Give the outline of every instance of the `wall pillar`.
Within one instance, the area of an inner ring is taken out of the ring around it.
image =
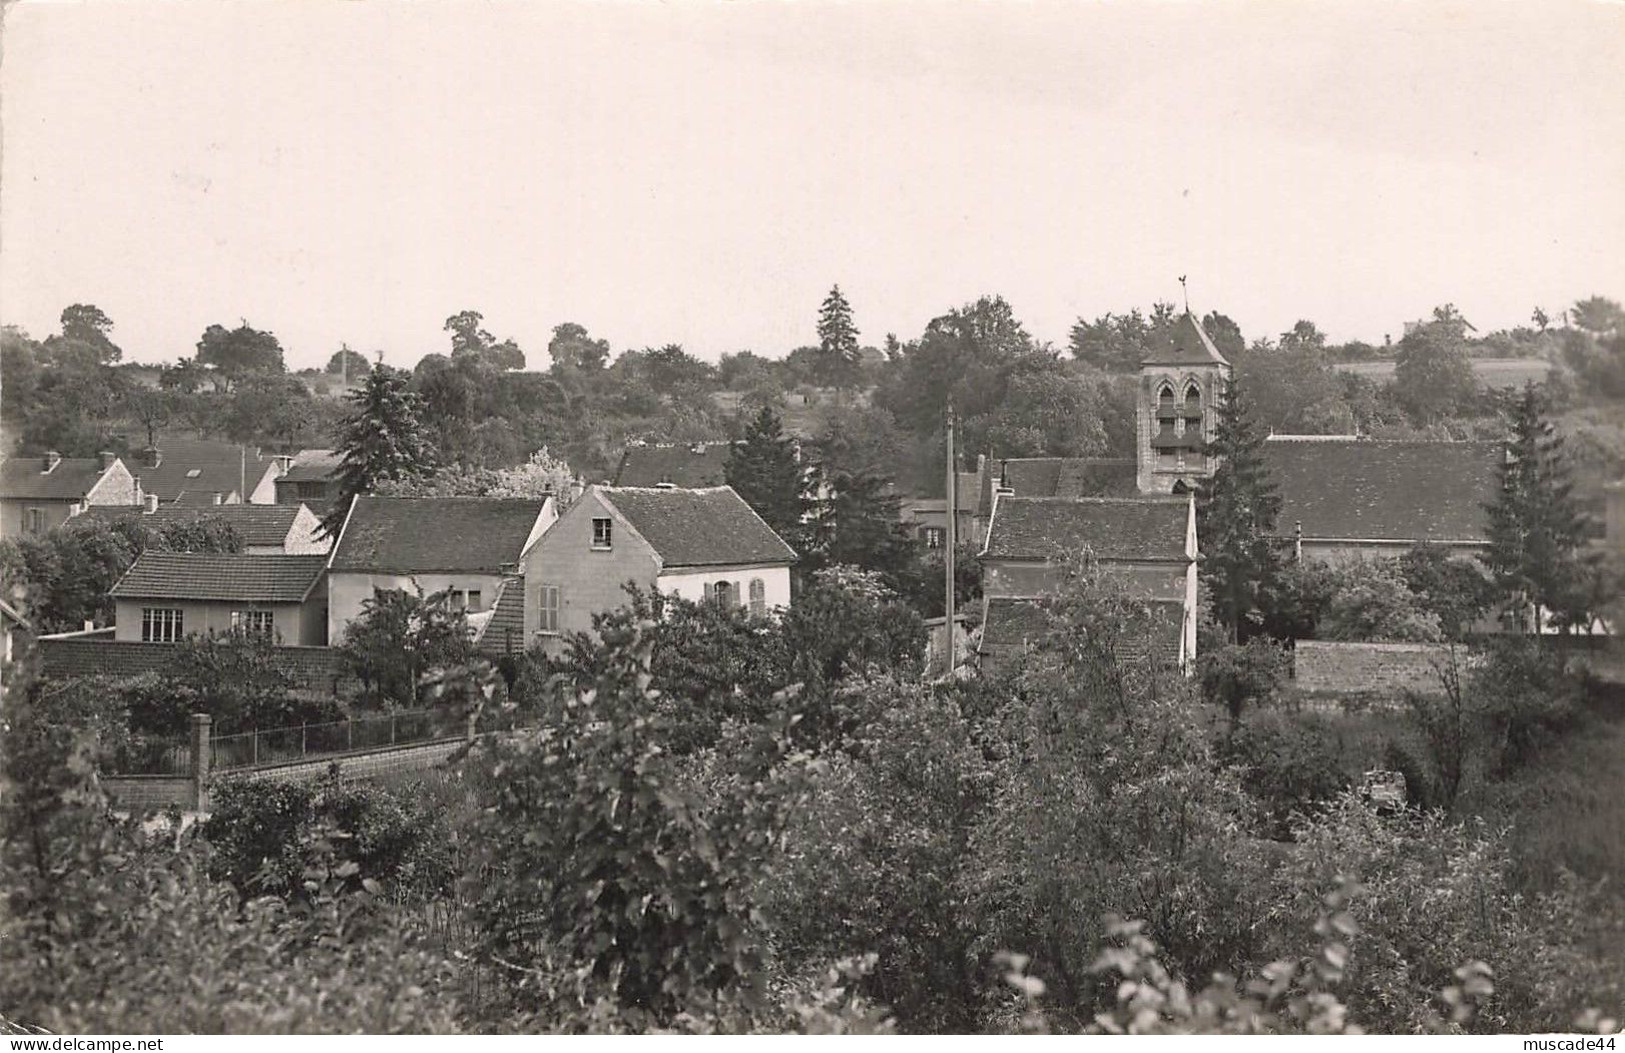
[[[212,758],[211,743],[212,716],[204,713],[193,713],[191,717],[191,742],[192,810],[201,812],[209,809],[208,788],[209,775]]]

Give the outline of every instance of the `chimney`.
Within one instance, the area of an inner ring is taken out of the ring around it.
[[[148,493],[143,495],[143,508],[145,514],[154,514],[158,509],[159,499],[157,494]]]
[[[1000,466],[1000,473],[996,488],[997,491],[1008,495],[1013,495],[1014,491],[1009,482],[1007,461],[1001,459]]]
[[[60,452],[52,450],[47,452],[43,455],[42,474],[47,474],[54,470],[60,462],[62,458]]]
[[[223,493],[219,491],[214,491],[212,497],[212,505],[223,505]]]
[[[160,449],[154,446],[144,449],[140,454],[140,463],[146,467],[157,467],[161,465],[162,461],[162,453]]]
[[[100,451],[98,454],[102,471],[109,470],[117,459],[116,453],[109,451]]]

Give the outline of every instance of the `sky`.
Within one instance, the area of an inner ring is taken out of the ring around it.
[[[1450,301],[1481,331],[1510,327],[1594,293],[1625,301],[1625,3],[1560,1],[1118,2],[832,0],[640,3],[262,0],[201,3],[21,0],[6,8],[0,60],[0,320],[45,337],[71,302],[101,306],[129,359],[158,362],[189,354],[208,324],[247,321],[280,337],[291,368],[319,366],[343,343],[401,366],[450,346],[444,319],[470,308],[542,368],[552,327],[573,320],[621,350],[676,342],[705,359],[744,349],[775,356],[814,341],[817,309],[833,283],[842,286],[866,343],[917,336],[931,318],[985,294],[1002,294],[1036,337],[1064,346],[1073,320],[1179,298],[1183,274],[1193,309],[1228,313],[1249,337],[1276,334],[1309,317],[1336,341],[1381,339]]]

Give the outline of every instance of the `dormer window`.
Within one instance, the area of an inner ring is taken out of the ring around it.
[[[608,550],[612,548],[612,520],[607,517],[595,517],[592,521],[593,528],[592,541],[592,548],[596,550]]]

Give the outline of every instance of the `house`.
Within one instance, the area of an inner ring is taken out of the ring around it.
[[[426,595],[447,591],[472,617],[493,609],[504,581],[516,575],[525,553],[552,526],[557,515],[553,498],[420,498],[356,496],[332,550],[328,583],[328,637],[335,645],[343,640],[346,627],[357,618],[376,590],[419,590]]]
[[[305,505],[226,504],[203,506],[179,504],[159,505],[154,495],[148,495],[148,503],[134,508],[115,506],[94,506],[81,513],[81,518],[112,521],[121,518],[136,518],[154,529],[195,521],[217,521],[230,525],[242,542],[244,555],[321,555],[330,551],[333,542],[320,534],[320,519]]]
[[[948,509],[950,501],[948,497],[912,497],[901,502],[901,514],[909,532],[924,549],[933,550],[942,548],[946,542]],[[981,544],[975,532],[977,502],[985,469],[985,457],[980,457],[976,472],[956,472],[954,501],[956,505],[955,536],[960,544]]]
[[[275,502],[275,481],[284,468],[277,458],[263,456],[257,448],[210,440],[165,438],[159,446],[147,448],[132,456],[130,469],[137,478],[144,493],[156,494],[161,504],[213,505],[242,503],[271,504]]]
[[[1074,457],[1032,457],[1028,458],[1002,458],[994,462],[979,462],[971,536],[978,547],[985,543],[987,523],[990,519],[995,492],[1036,497],[1126,497],[1138,494],[1137,462],[1130,458]]]
[[[259,635],[277,644],[315,646],[326,644],[325,555],[303,556],[143,552],[109,593],[115,604],[115,642],[177,643],[189,635],[223,634],[236,630]]]
[[[340,496],[340,476],[344,454],[340,451],[325,449],[305,449],[293,456],[286,469],[275,481],[275,503],[292,505],[304,503],[323,511]]]
[[[1302,559],[1337,560],[1361,556],[1394,556],[1421,542],[1433,543],[1458,556],[1472,555],[1487,548],[1488,507],[1496,498],[1506,448],[1500,442],[1398,441],[1349,436],[1272,436],[1264,443],[1263,457],[1281,499],[1276,535]]]
[[[6,459],[0,466],[0,536],[40,534],[58,526],[87,506],[105,505],[136,506],[142,502],[136,478],[121,459],[109,451],[92,458],[65,458],[54,451],[38,455],[26,455]]]
[[[721,441],[683,444],[661,443],[632,443],[625,450],[611,482],[617,487],[649,487],[668,485],[684,488],[696,488],[720,486],[726,483],[725,470],[734,442]]]
[[[798,556],[729,486],[697,488],[591,486],[525,556],[525,638],[556,649],[562,634],[590,630],[593,615],[625,605],[627,583],[696,601],[711,601],[744,606],[761,615],[790,605],[790,566]]]
[[[979,654],[991,665],[1026,644],[1036,642],[1048,623],[1041,604],[1064,584],[1065,559],[1088,552],[1102,581],[1122,587],[1130,597],[1148,602],[1154,613],[1153,638],[1145,643],[1150,652],[1188,669],[1196,653],[1197,587],[1197,542],[1193,496],[1110,498],[1027,497],[1000,493],[996,495],[987,538],[980,557],[984,570],[983,632]]]

